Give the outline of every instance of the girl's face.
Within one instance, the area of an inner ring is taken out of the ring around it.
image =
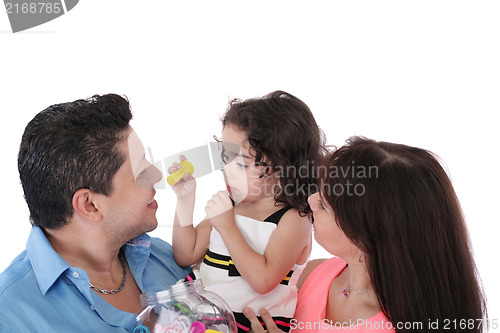
[[[233,200],[237,202],[250,201],[254,201],[274,194],[270,178],[264,177],[260,177],[265,171],[265,166],[260,165],[256,165],[253,155],[246,133],[228,123],[222,131],[222,139],[224,147],[224,151],[227,161],[224,168],[228,190]]]
[[[359,250],[348,238],[336,223],[336,218],[332,208],[320,194],[321,193],[314,193],[307,199],[313,213],[314,221],[313,225],[314,229],[314,237],[318,244],[319,244],[330,253],[348,261],[353,257],[358,257]]]

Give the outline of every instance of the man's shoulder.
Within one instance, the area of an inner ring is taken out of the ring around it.
[[[150,237],[150,246],[152,251],[163,251],[168,253],[172,253],[172,245],[167,242],[159,238],[155,237]]]
[[[169,265],[176,262],[174,260],[172,246],[167,242],[159,238],[151,237],[149,246],[151,251],[150,258],[154,260],[157,259],[168,264]]]
[[[19,288],[24,283],[27,278],[29,280],[33,278],[30,273],[33,273],[32,266],[27,254],[27,250],[25,250],[17,256],[11,263],[0,275],[0,297],[3,297],[8,290],[13,287]]]
[[[175,261],[173,254],[172,246],[167,242],[155,237],[150,237],[150,250],[151,250],[149,258],[150,263],[147,267],[146,271],[155,275],[158,276],[159,273],[161,275],[170,282],[166,285],[172,284],[185,277],[189,273],[190,269],[189,267],[180,267]]]
[[[29,304],[32,304],[33,297],[36,297],[36,290],[39,290],[37,281],[30,261],[25,250],[19,255],[18,255],[4,271],[0,275],[0,332],[20,332],[26,330],[19,330],[17,326],[13,326],[20,308],[28,312]],[[27,302],[28,296],[31,301]]]

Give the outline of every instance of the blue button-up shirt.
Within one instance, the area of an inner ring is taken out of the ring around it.
[[[133,328],[136,315],[117,309],[109,304],[97,293],[89,288],[89,279],[85,271],[76,267],[72,267],[54,250],[41,229],[33,226],[25,249],[0,276],[0,333],[41,332],[127,332]],[[171,245],[157,238],[152,238],[145,234],[130,241],[123,248],[131,273],[142,292],[150,292],[163,290],[189,274],[189,269],[180,267],[174,262]]]

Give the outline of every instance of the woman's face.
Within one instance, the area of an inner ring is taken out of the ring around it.
[[[339,257],[347,261],[351,258],[355,258],[359,252],[359,250],[348,238],[338,225],[337,226],[335,215],[332,208],[320,194],[321,193],[315,193],[308,198],[308,202],[313,212],[314,221],[313,225],[314,229],[314,237],[318,244],[319,244],[330,253]]]

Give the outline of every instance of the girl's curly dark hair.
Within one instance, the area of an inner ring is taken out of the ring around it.
[[[315,170],[320,164],[326,150],[324,133],[320,130],[309,107],[299,99],[285,91],[274,91],[262,97],[243,100],[235,99],[230,101],[227,110],[222,119],[223,127],[231,125],[245,132],[256,162],[265,162],[271,167],[266,169],[269,175],[279,171],[281,190],[275,194],[275,201],[285,203],[299,210],[301,215],[310,214],[310,208],[307,201],[308,196],[317,191],[318,187],[315,178]]]

